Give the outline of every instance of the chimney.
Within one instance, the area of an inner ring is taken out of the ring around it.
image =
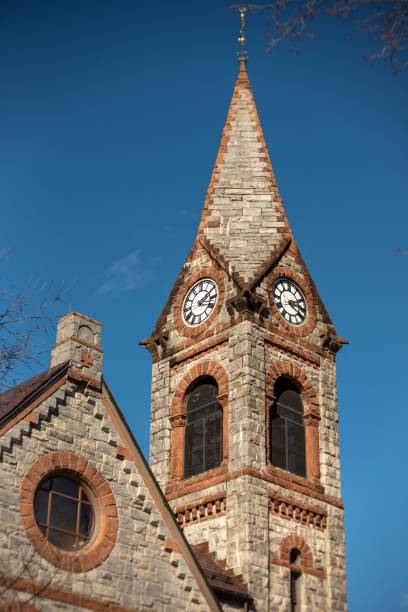
[[[84,315],[73,312],[58,320],[56,343],[51,352],[51,357],[50,368],[66,362],[70,360],[70,367],[78,370],[90,377],[100,381],[102,373],[103,351],[100,347],[101,325],[102,324]]]

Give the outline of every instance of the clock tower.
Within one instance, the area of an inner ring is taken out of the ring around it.
[[[343,506],[341,494],[335,359],[337,352],[346,341],[338,336],[299,251],[285,215],[248,79],[245,59],[241,57],[239,71],[201,217],[197,237],[150,337],[142,341],[153,356],[150,465],[189,541],[202,547],[233,574],[241,575],[253,600],[251,609],[262,611],[345,611],[347,607]]]

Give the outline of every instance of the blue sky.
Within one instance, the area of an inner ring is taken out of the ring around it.
[[[137,342],[149,336],[196,235],[201,209],[238,70],[237,53],[238,18],[217,1],[199,2],[21,1],[0,4],[0,198],[2,215],[0,248],[9,248],[7,273],[2,282],[22,286],[30,276],[72,286],[56,314],[77,310],[103,323],[104,374],[144,452],[148,453],[151,356]],[[324,16],[315,21],[316,38],[295,57],[284,46],[267,55],[263,54],[264,17],[251,16],[248,25],[248,72],[286,212],[298,245],[339,333],[351,342],[337,357],[343,489],[345,505],[350,610],[374,612],[408,610],[408,586],[405,549],[407,490],[406,430],[408,257],[393,255],[398,248],[407,248],[408,71],[395,78],[383,64],[368,65],[360,58],[370,53],[370,42],[359,36],[347,41],[349,26]]]

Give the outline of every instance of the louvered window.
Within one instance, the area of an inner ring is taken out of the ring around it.
[[[185,477],[190,477],[220,466],[222,458],[222,409],[217,399],[218,387],[214,379],[206,378],[190,391],[187,401],[186,412],[185,451]]]

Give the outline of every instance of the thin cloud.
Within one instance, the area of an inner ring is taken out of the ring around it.
[[[154,267],[160,263],[160,258],[156,257],[150,258],[146,261],[142,261],[140,249],[136,249],[122,258],[116,260],[109,266],[105,272],[105,281],[95,290],[95,295],[100,296],[104,296],[110,294],[115,294],[133,290],[141,286],[146,279],[151,273]]]
[[[196,211],[192,211],[182,208],[178,208],[176,212],[177,212],[177,215],[182,217],[186,217],[195,221],[197,220],[198,216]]]

